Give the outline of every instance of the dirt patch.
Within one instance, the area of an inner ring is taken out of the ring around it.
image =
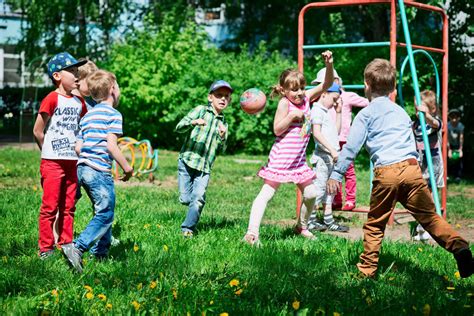
[[[12,147],[12,148],[28,150],[35,150],[39,151],[39,149],[36,143],[27,143],[9,142],[0,142],[0,148]]]
[[[474,199],[474,187],[465,187],[464,189],[463,187],[463,192],[459,192],[451,190],[452,191],[448,191],[448,196],[462,196],[469,199]]]
[[[148,175],[146,179],[142,179],[132,178],[127,182],[119,181],[115,181],[115,185],[122,187],[157,187],[169,189],[167,188],[177,188],[178,185],[176,176],[168,176],[162,181],[155,179],[152,175]]]

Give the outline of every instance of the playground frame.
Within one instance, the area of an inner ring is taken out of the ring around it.
[[[390,62],[397,69],[397,58],[396,51],[397,47],[407,47],[407,43],[397,42],[397,8],[396,4],[397,0],[336,0],[334,1],[310,3],[303,7],[299,13],[298,22],[298,70],[303,72],[304,68],[304,49],[317,49],[340,48],[359,47],[390,46]],[[390,41],[386,42],[357,43],[311,45],[304,45],[304,16],[309,10],[315,9],[341,7],[363,5],[373,5],[375,4],[385,4],[390,5]],[[442,48],[438,48],[418,45],[411,45],[411,47],[421,50],[443,54],[442,63],[441,98],[443,128],[442,147],[442,152],[444,168],[444,175],[443,175],[445,186],[442,188],[441,207],[443,211],[443,217],[446,217],[447,187],[447,136],[448,114],[448,29],[449,26],[447,15],[443,9],[433,6],[412,1],[403,1],[404,5],[440,14],[442,18]],[[297,214],[299,214],[301,202],[301,192],[298,191],[297,198]],[[367,212],[367,210],[355,209],[354,212]],[[393,94],[391,99],[395,100],[395,94]],[[393,222],[393,213],[390,221]]]

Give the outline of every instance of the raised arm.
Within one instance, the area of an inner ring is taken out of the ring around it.
[[[125,174],[121,179],[121,180],[126,181],[131,177],[133,173],[133,169],[129,164],[128,162],[119,148],[117,144],[117,140],[118,140],[117,134],[112,133],[108,133],[107,136],[107,147],[108,151],[116,162],[117,162],[124,172]]]
[[[437,130],[439,130],[441,126],[441,121],[431,115],[428,108],[424,102],[422,102],[421,106],[417,107],[417,109],[419,112],[423,112],[425,116],[425,120],[428,125]]]
[[[200,114],[203,109],[202,106],[198,106],[192,110],[184,117],[181,120],[177,125],[175,129],[176,132],[180,133],[184,133],[188,131],[193,127],[196,125],[206,125],[206,121],[201,118],[200,119]]]
[[[305,94],[310,100],[311,101],[317,98],[333,84],[334,80],[333,60],[332,53],[331,51],[326,51],[322,53],[322,55],[326,68],[326,72],[324,80],[324,82],[310,89],[306,90]]]
[[[47,113],[43,112],[42,112],[38,114],[38,115],[33,128],[33,132],[35,140],[40,150],[41,150],[44,142],[44,130],[50,118],[50,117]]]

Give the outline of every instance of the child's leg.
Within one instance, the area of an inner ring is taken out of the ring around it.
[[[345,174],[345,180],[346,204],[350,203],[351,205],[355,205],[356,203],[356,175],[354,165],[354,163],[351,163]]]
[[[115,197],[114,183],[111,174],[98,171],[86,165],[78,165],[78,171],[80,180],[88,194],[91,198],[94,205],[95,214],[85,229],[74,242],[75,246],[82,252],[86,251],[90,248],[108,232],[112,225],[114,217]]]
[[[180,195],[179,198],[180,203],[184,204],[185,205],[189,205],[190,201],[191,201],[192,187],[192,180],[189,169],[184,162],[180,159],[178,161],[178,186]]]
[[[269,181],[265,181],[265,182],[261,190],[255,199],[252,205],[247,233],[248,234],[252,234],[258,238],[259,234],[259,228],[267,205],[274,195],[280,184],[273,182]]]
[[[370,210],[368,214],[367,220],[363,227],[364,235],[364,240],[363,242],[364,250],[360,257],[360,261],[357,265],[358,269],[365,275],[370,277],[375,276],[377,269],[379,257],[379,253],[384,234],[385,228],[396,202],[398,188],[397,173],[396,168],[383,167],[383,170],[374,170],[374,178],[370,201]]]
[[[436,214],[433,200],[425,180],[422,177],[418,166],[408,166],[402,175],[404,178],[404,190],[399,193],[399,200],[410,212],[415,218],[432,237],[438,244],[450,252],[455,254],[464,249],[468,249],[469,245],[443,218]]]
[[[297,221],[297,227],[306,230],[308,227],[308,221],[310,217],[314,207],[317,195],[317,187],[312,183],[314,182],[310,181],[302,184],[298,184],[298,188],[300,189],[303,194],[303,199],[302,204],[300,210],[300,215]]]
[[[43,189],[42,203],[41,205],[39,217],[39,236],[38,245],[41,253],[54,249],[55,239],[54,241],[53,226],[54,222],[56,219],[62,183],[65,175],[64,170],[58,162],[59,161],[42,159],[40,164],[41,182]]]
[[[193,232],[199,220],[200,216],[205,204],[206,192],[210,177],[210,174],[194,170],[191,175],[191,179],[192,183],[191,187],[192,191],[190,200],[188,206],[189,206],[188,211],[186,217],[184,221],[181,225],[181,230],[184,232]]]
[[[90,253],[94,255],[97,258],[103,258],[107,256],[109,248],[110,248],[112,239],[112,228],[111,226],[98,242],[95,243],[90,249]]]
[[[71,160],[64,163],[65,178],[63,184],[59,206],[59,215],[57,221],[58,244],[60,245],[64,244],[71,243],[73,239],[73,230],[75,207],[75,200],[77,192],[77,172],[76,161]]]

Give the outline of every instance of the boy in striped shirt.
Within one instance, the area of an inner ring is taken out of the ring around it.
[[[78,165],[78,176],[80,185],[84,187],[94,206],[94,216],[85,229],[74,242],[63,246],[63,252],[73,268],[82,274],[82,254],[88,250],[97,258],[103,258],[107,255],[111,242],[112,225],[114,217],[115,199],[114,182],[111,173],[112,159],[116,161],[124,171],[124,175],[121,180],[126,181],[132,176],[133,170],[119,149],[117,143],[118,136],[122,135],[122,116],[116,109],[120,95],[120,90],[117,83],[115,75],[107,71],[99,70],[87,77],[87,85],[93,99],[98,102],[83,118],[80,123],[80,130],[75,148],[79,156]]]
[[[180,194],[179,200],[183,204],[189,207],[185,220],[181,225],[181,230],[184,237],[192,237],[199,219],[200,215],[205,204],[205,195],[209,180],[210,172],[218,151],[224,151],[226,146],[227,134],[228,126],[223,116],[222,112],[230,103],[233,90],[229,83],[223,80],[218,80],[213,83],[209,90],[207,106],[202,105],[197,107],[192,110],[180,121],[176,127],[176,132],[181,133],[188,133],[178,158],[178,183]]]

